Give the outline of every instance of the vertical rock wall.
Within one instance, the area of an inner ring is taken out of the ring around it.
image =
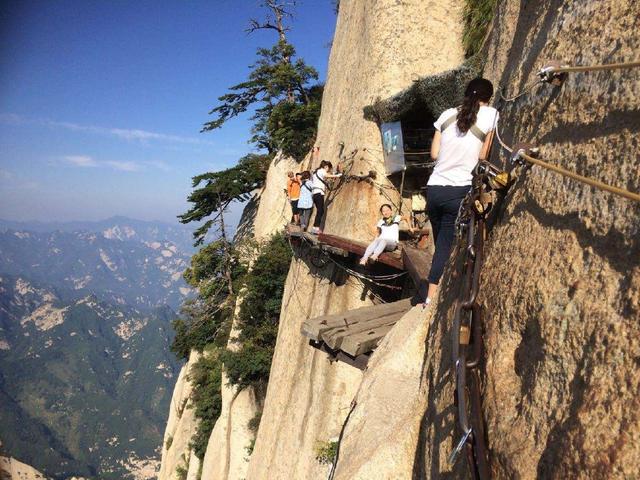
[[[181,369],[172,397],[168,419],[163,441],[161,467],[158,479],[163,480],[178,480],[177,468],[181,467],[191,472],[194,468],[191,464],[199,463],[196,456],[192,455],[189,445],[197,424],[193,408],[189,408],[191,404],[190,398],[192,386],[188,379],[189,370],[198,360],[199,354],[192,352],[188,362]]]
[[[258,207],[254,221],[253,230],[254,238],[259,241],[265,240],[278,231],[281,231],[291,218],[291,208],[286,196],[287,179],[286,175],[288,171],[292,171],[296,172],[300,171],[300,165],[293,159],[277,154],[270,166],[267,175],[264,188],[259,192],[258,199]]]
[[[245,477],[248,464],[249,453],[247,449],[251,444],[255,434],[249,429],[249,423],[259,410],[259,406],[252,387],[240,390],[235,385],[230,385],[227,377],[223,370],[222,377],[222,405],[220,415],[216,422],[209,439],[202,467],[202,480],[240,479]],[[239,345],[234,341],[238,336],[237,321],[242,299],[241,291],[234,312],[234,321],[227,347],[231,350],[237,349]]]
[[[363,108],[377,97],[391,95],[409,86],[413,78],[452,68],[462,61],[463,53],[460,44],[459,1],[342,0],[330,59],[317,143],[321,148],[321,158],[337,164],[340,160],[340,142],[344,143],[343,156],[358,148],[352,173],[374,169],[383,172],[380,135],[377,124],[363,120]],[[362,377],[361,372],[342,363],[330,363],[326,355],[311,348],[300,334],[302,320],[328,313],[347,310],[371,303],[359,282],[328,266],[318,270],[305,257],[292,262],[285,290],[278,337],[262,419],[246,479],[283,478],[323,478],[327,473],[327,467],[319,464],[315,458],[318,444],[336,440]],[[331,197],[325,228],[329,232],[353,238],[369,239],[379,206],[385,199],[370,185],[348,183]]]
[[[249,453],[247,449],[251,444],[255,434],[249,428],[249,421],[254,418],[259,409],[259,404],[252,389],[240,390],[229,384],[223,372],[222,397],[222,409],[209,440],[205,456],[202,462],[190,451],[189,443],[197,425],[197,420],[193,415],[193,410],[184,408],[190,406],[191,385],[188,379],[188,374],[191,367],[197,360],[197,355],[193,352],[192,357],[182,370],[175,387],[164,441],[161,468],[159,480],[176,480],[176,467],[181,466],[188,470],[187,480],[196,480],[200,473],[203,480],[241,479],[245,477],[248,464]],[[259,241],[265,240],[277,231],[281,230],[291,216],[291,210],[285,195],[287,170],[299,170],[299,165],[294,160],[277,155],[269,167],[264,188],[257,192],[243,213],[240,225],[237,241],[253,238]],[[234,319],[232,337],[238,334]],[[230,339],[228,348],[232,348],[236,345]],[[241,300],[236,303],[236,317]],[[167,448],[169,437],[171,446]]]
[[[493,478],[637,478],[640,474],[636,458],[640,457],[640,412],[637,393],[640,389],[640,281],[639,204],[587,186],[534,166],[510,191],[497,225],[489,236],[479,299],[485,311],[484,409]],[[571,74],[562,88],[543,85],[503,108],[500,127],[505,141],[530,141],[541,147],[541,157],[570,170],[639,192],[640,188],[640,159],[638,155],[640,71],[636,70]],[[489,43],[485,76],[507,88],[507,97],[522,90],[548,58],[580,65],[637,61],[640,43],[637,27],[640,10],[638,2],[619,0],[585,2],[552,0],[532,2],[509,0],[500,2]],[[459,437],[451,407],[453,391],[450,354],[452,302],[459,284],[448,272],[429,339],[424,372],[428,408],[423,419],[422,442],[416,456],[423,473],[432,478],[448,475],[447,457]],[[463,458],[455,468],[456,476],[466,472]]]

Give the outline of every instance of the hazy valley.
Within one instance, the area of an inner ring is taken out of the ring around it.
[[[163,428],[178,365],[169,347],[173,333],[170,323],[183,300],[193,293],[181,277],[191,254],[191,233],[186,228],[115,218],[104,222],[48,225],[18,225],[0,221],[0,285],[0,436],[3,454],[17,458],[56,478],[65,478],[72,475],[105,478],[152,478],[156,469]]]

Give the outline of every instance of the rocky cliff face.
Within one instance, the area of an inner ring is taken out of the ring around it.
[[[47,478],[40,472],[30,466],[10,457],[4,457],[0,456],[0,479],[5,480],[34,480],[41,479],[43,480]]]
[[[197,421],[190,408],[191,385],[188,373],[197,360],[197,355],[192,352],[192,357],[182,370],[174,391],[174,396],[165,435],[160,480],[179,480],[178,470],[187,471],[187,479],[219,480],[245,478],[249,463],[250,449],[256,434],[249,428],[249,424],[261,408],[260,400],[251,388],[240,390],[229,383],[223,371],[221,412],[210,437],[202,463],[192,451],[189,444],[197,426]],[[300,169],[294,160],[278,155],[272,162],[268,171],[265,186],[257,192],[245,208],[235,240],[240,242],[249,239],[264,241],[289,222],[291,210],[285,194],[287,171]],[[228,346],[231,350],[237,347],[233,339],[238,334],[235,319]],[[236,305],[235,317],[237,316],[242,297],[241,293]],[[182,406],[176,410],[175,405]]]
[[[189,445],[196,428],[196,421],[190,397],[192,386],[188,379],[189,371],[198,360],[199,356],[197,352],[192,352],[188,362],[182,367],[172,396],[168,419],[163,441],[161,466],[158,479],[178,479],[178,469],[188,471],[200,468],[198,458],[193,454]]]
[[[351,174],[372,170],[383,171],[382,149],[378,125],[363,119],[363,108],[380,96],[388,96],[409,86],[414,78],[452,68],[462,61],[462,49],[458,40],[461,30],[458,21],[460,13],[458,2],[399,2],[384,0],[356,0],[341,2],[330,60],[317,141],[321,149],[321,158],[336,162],[357,148]],[[247,475],[248,479],[277,478],[324,478],[328,470],[315,459],[318,445],[336,440],[362,378],[361,372],[342,363],[330,363],[326,355],[311,348],[300,334],[300,326],[303,320],[324,314],[352,309],[372,302],[358,280],[344,277],[330,266],[317,270],[306,257],[293,260],[285,291],[278,338],[263,415]],[[379,205],[387,201],[375,187],[348,182],[332,198],[324,230],[346,237],[368,239]]]
[[[508,195],[488,236],[479,300],[485,313],[485,354],[481,367],[483,406],[493,478],[634,478],[639,475],[636,459],[640,453],[639,377],[640,257],[638,205],[534,167],[520,178]],[[341,438],[334,479],[463,478],[468,475],[463,457],[453,467],[446,460],[461,436],[456,424],[451,349],[451,319],[459,285],[460,258],[454,259],[445,274],[438,300],[427,310],[416,307],[405,315],[376,350],[365,373],[340,363],[330,363],[325,354],[310,348],[299,332],[303,319],[354,308],[374,302],[360,282],[329,266],[319,268],[303,255],[292,262],[284,294],[278,338],[262,419],[247,469],[245,453],[246,423],[257,407],[250,392],[227,391],[222,414],[211,438],[202,478],[325,478],[328,468],[315,459],[318,445]],[[363,118],[363,108],[410,86],[412,80],[453,68],[462,62],[460,2],[397,2],[389,0],[342,0],[340,6],[318,134],[321,158],[346,164],[353,158],[351,174],[383,169],[378,125]],[[640,79],[636,70],[571,75],[561,88],[542,85],[501,109],[501,131],[506,142],[529,141],[541,146],[542,157],[567,168],[636,191],[640,190],[637,95]],[[550,0],[536,2],[505,0],[499,3],[485,48],[484,74],[510,96],[521,91],[548,58],[580,64],[632,61],[640,43],[634,27],[640,8],[631,0],[588,2]],[[325,231],[366,240],[383,196],[371,185],[351,182],[331,196]],[[279,210],[287,211],[279,185],[286,167],[269,177],[255,224],[280,228]],[[493,160],[500,165],[506,159],[495,152]]]
[[[640,245],[638,241],[640,205],[534,167],[513,190],[489,242],[480,300],[486,311],[485,409],[492,467],[495,477],[544,478],[632,478],[640,474],[635,458],[640,455],[640,415],[638,407],[640,343]],[[527,139],[541,146],[541,156],[566,168],[636,192],[640,191],[640,158],[637,154],[640,114],[637,108],[640,76],[638,70],[571,74],[562,88],[538,87],[527,97],[505,108],[502,121],[505,139]],[[638,60],[640,41],[636,28],[640,5],[631,1],[573,2],[548,1],[530,5],[508,0],[500,6],[490,44],[486,74],[493,80],[520,90],[546,59],[559,59],[576,64],[597,64]]]
[[[633,478],[639,474],[637,463],[640,429],[636,395],[640,382],[637,367],[639,355],[638,205],[533,166],[512,189],[488,238],[479,299],[485,313],[483,379],[483,404],[491,469],[493,478]],[[462,478],[469,474],[462,458],[452,467],[446,460],[460,437],[453,405],[454,380],[451,356],[451,321],[460,279],[453,274],[461,262],[453,261],[446,273],[438,302],[417,324],[411,324],[415,309],[398,324],[374,354],[343,437],[335,478],[371,478],[371,472],[378,472],[377,478]],[[639,112],[634,107],[640,79],[636,70],[571,75],[561,89],[544,85],[503,108],[501,120],[503,138],[509,142],[526,140],[540,145],[543,157],[568,169],[637,191],[640,187],[636,138],[640,129]],[[558,59],[577,64],[595,64],[636,60],[639,38],[631,27],[640,11],[634,2],[501,1],[489,40],[485,76],[507,88],[507,97],[522,90],[545,60]],[[407,430],[401,441],[371,445],[370,436],[396,436]],[[401,394],[397,394],[391,379],[404,371]]]

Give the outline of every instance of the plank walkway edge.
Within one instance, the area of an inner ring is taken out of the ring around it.
[[[411,306],[411,299],[405,299],[385,304],[361,307],[357,309],[316,317],[303,321],[301,328],[301,333],[305,336],[314,340],[321,340],[320,335],[325,331],[336,327],[352,325],[381,317],[391,313],[410,310]]]

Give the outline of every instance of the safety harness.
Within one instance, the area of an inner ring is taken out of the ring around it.
[[[469,131],[479,140],[483,143],[487,135],[475,124],[470,127]],[[457,113],[456,113],[444,121],[441,126],[441,134],[447,128],[454,123],[457,119]]]
[[[319,169],[316,169],[313,174],[313,176],[319,180],[326,188],[328,190],[330,189],[329,185],[321,178],[320,177],[317,172],[318,172]],[[320,193],[324,195],[325,191],[324,193],[319,187],[312,187],[320,191],[317,193]]]

